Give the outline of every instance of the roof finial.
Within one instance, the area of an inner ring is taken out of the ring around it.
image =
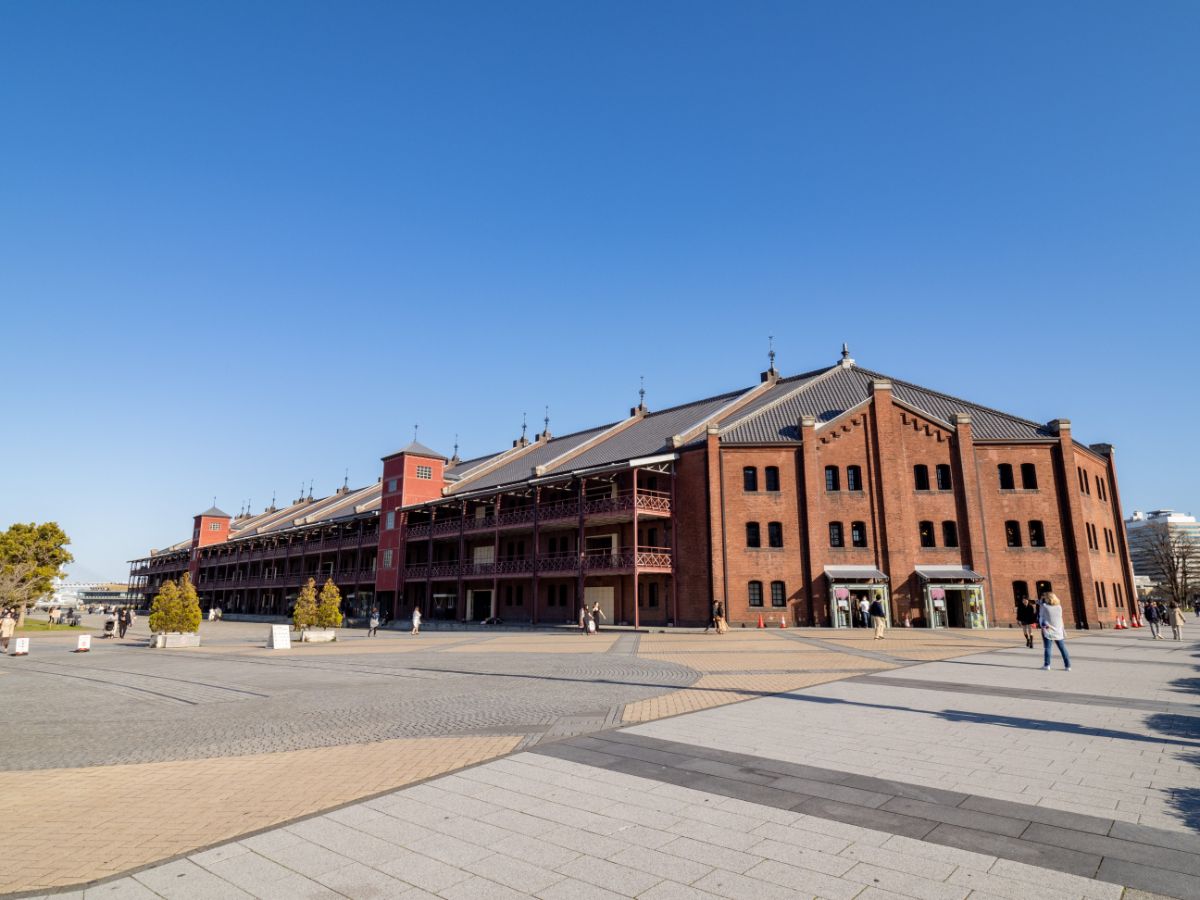
[[[344,477],[343,488],[348,489],[348,466],[344,471]]]
[[[307,500],[313,500],[312,495],[313,479],[310,479],[307,496]]]
[[[850,356],[850,352],[847,343],[844,342],[842,346],[840,365],[844,368],[848,368],[853,366],[855,362]]]
[[[251,514],[252,504],[252,499],[248,498],[246,502],[246,514],[248,518]]]
[[[521,437],[523,443],[526,439],[527,429],[527,413],[523,412],[522,420],[522,424]]]
[[[213,495],[212,502],[212,507],[216,508],[216,497],[217,496]]]
[[[459,437],[457,432],[454,437],[454,448],[452,457],[450,461],[450,466],[458,465],[461,461],[459,454]]]
[[[639,407],[643,409],[645,408],[644,398],[645,400],[644,375],[640,375],[639,378]]]
[[[548,435],[549,429],[549,423],[550,419],[549,414],[549,408],[547,404],[544,408],[544,430]]]
[[[415,443],[417,442],[417,438],[419,427],[419,423],[414,423],[413,442]]]
[[[270,510],[273,511],[275,510],[276,498],[277,495],[275,490],[273,490],[271,499]]]

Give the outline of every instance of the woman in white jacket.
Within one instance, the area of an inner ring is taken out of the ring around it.
[[[1065,646],[1065,634],[1061,604],[1057,595],[1052,592],[1048,592],[1043,596],[1039,611],[1038,622],[1042,634],[1044,650],[1044,670],[1050,670],[1051,654],[1051,643],[1056,644],[1060,652],[1066,671],[1071,671],[1070,659]]]

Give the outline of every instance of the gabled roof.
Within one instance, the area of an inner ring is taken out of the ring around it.
[[[953,422],[956,412],[971,415],[973,436],[977,440],[1052,440],[1056,437],[1046,426],[866,369],[839,364],[803,378],[786,391],[755,405],[750,412],[736,416],[724,428],[721,437],[723,443],[787,443],[800,441],[799,421],[802,416],[813,416],[820,423],[829,421],[872,396],[872,384],[878,380],[890,380],[894,396],[899,401],[942,421]],[[780,389],[791,379],[779,382]]]
[[[213,506],[206,511],[198,515],[205,517],[231,518],[231,516],[218,508]]]
[[[384,458],[389,458],[397,455],[404,454],[448,461],[448,458],[442,454],[414,440],[408,445]]]

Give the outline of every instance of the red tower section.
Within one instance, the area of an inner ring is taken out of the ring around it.
[[[399,613],[397,600],[403,589],[405,526],[403,508],[440,498],[445,484],[445,469],[448,459],[434,450],[415,442],[384,458],[380,512],[380,526],[376,575],[376,593],[390,598],[393,616]]]
[[[194,517],[194,526],[188,568],[192,583],[196,583],[198,577],[199,561],[199,548],[225,542],[229,537],[231,516],[214,506],[208,510]]]

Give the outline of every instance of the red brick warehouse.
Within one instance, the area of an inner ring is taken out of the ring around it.
[[[1133,587],[1111,445],[1076,443],[1066,418],[1039,424],[860,368],[845,350],[832,366],[783,379],[773,366],[751,387],[651,413],[642,403],[618,421],[558,438],[545,431],[495,454],[463,462],[415,443],[385,457],[379,483],[314,500],[310,494],[281,509],[230,517],[213,508],[197,518],[192,539],[133,562],[130,588],[152,596],[163,580],[191,569],[203,601],[233,614],[285,615],[307,577],[338,582],[351,616],[362,616],[374,604],[400,618],[419,605],[427,618],[542,623],[573,622],[581,602],[600,603],[610,623],[704,625],[714,599],[722,600],[732,623],[855,626],[858,601],[879,597],[895,624],[942,627],[1010,625],[1020,599],[1053,589],[1063,601],[1067,619],[1080,627],[1110,627],[1129,614]]]

